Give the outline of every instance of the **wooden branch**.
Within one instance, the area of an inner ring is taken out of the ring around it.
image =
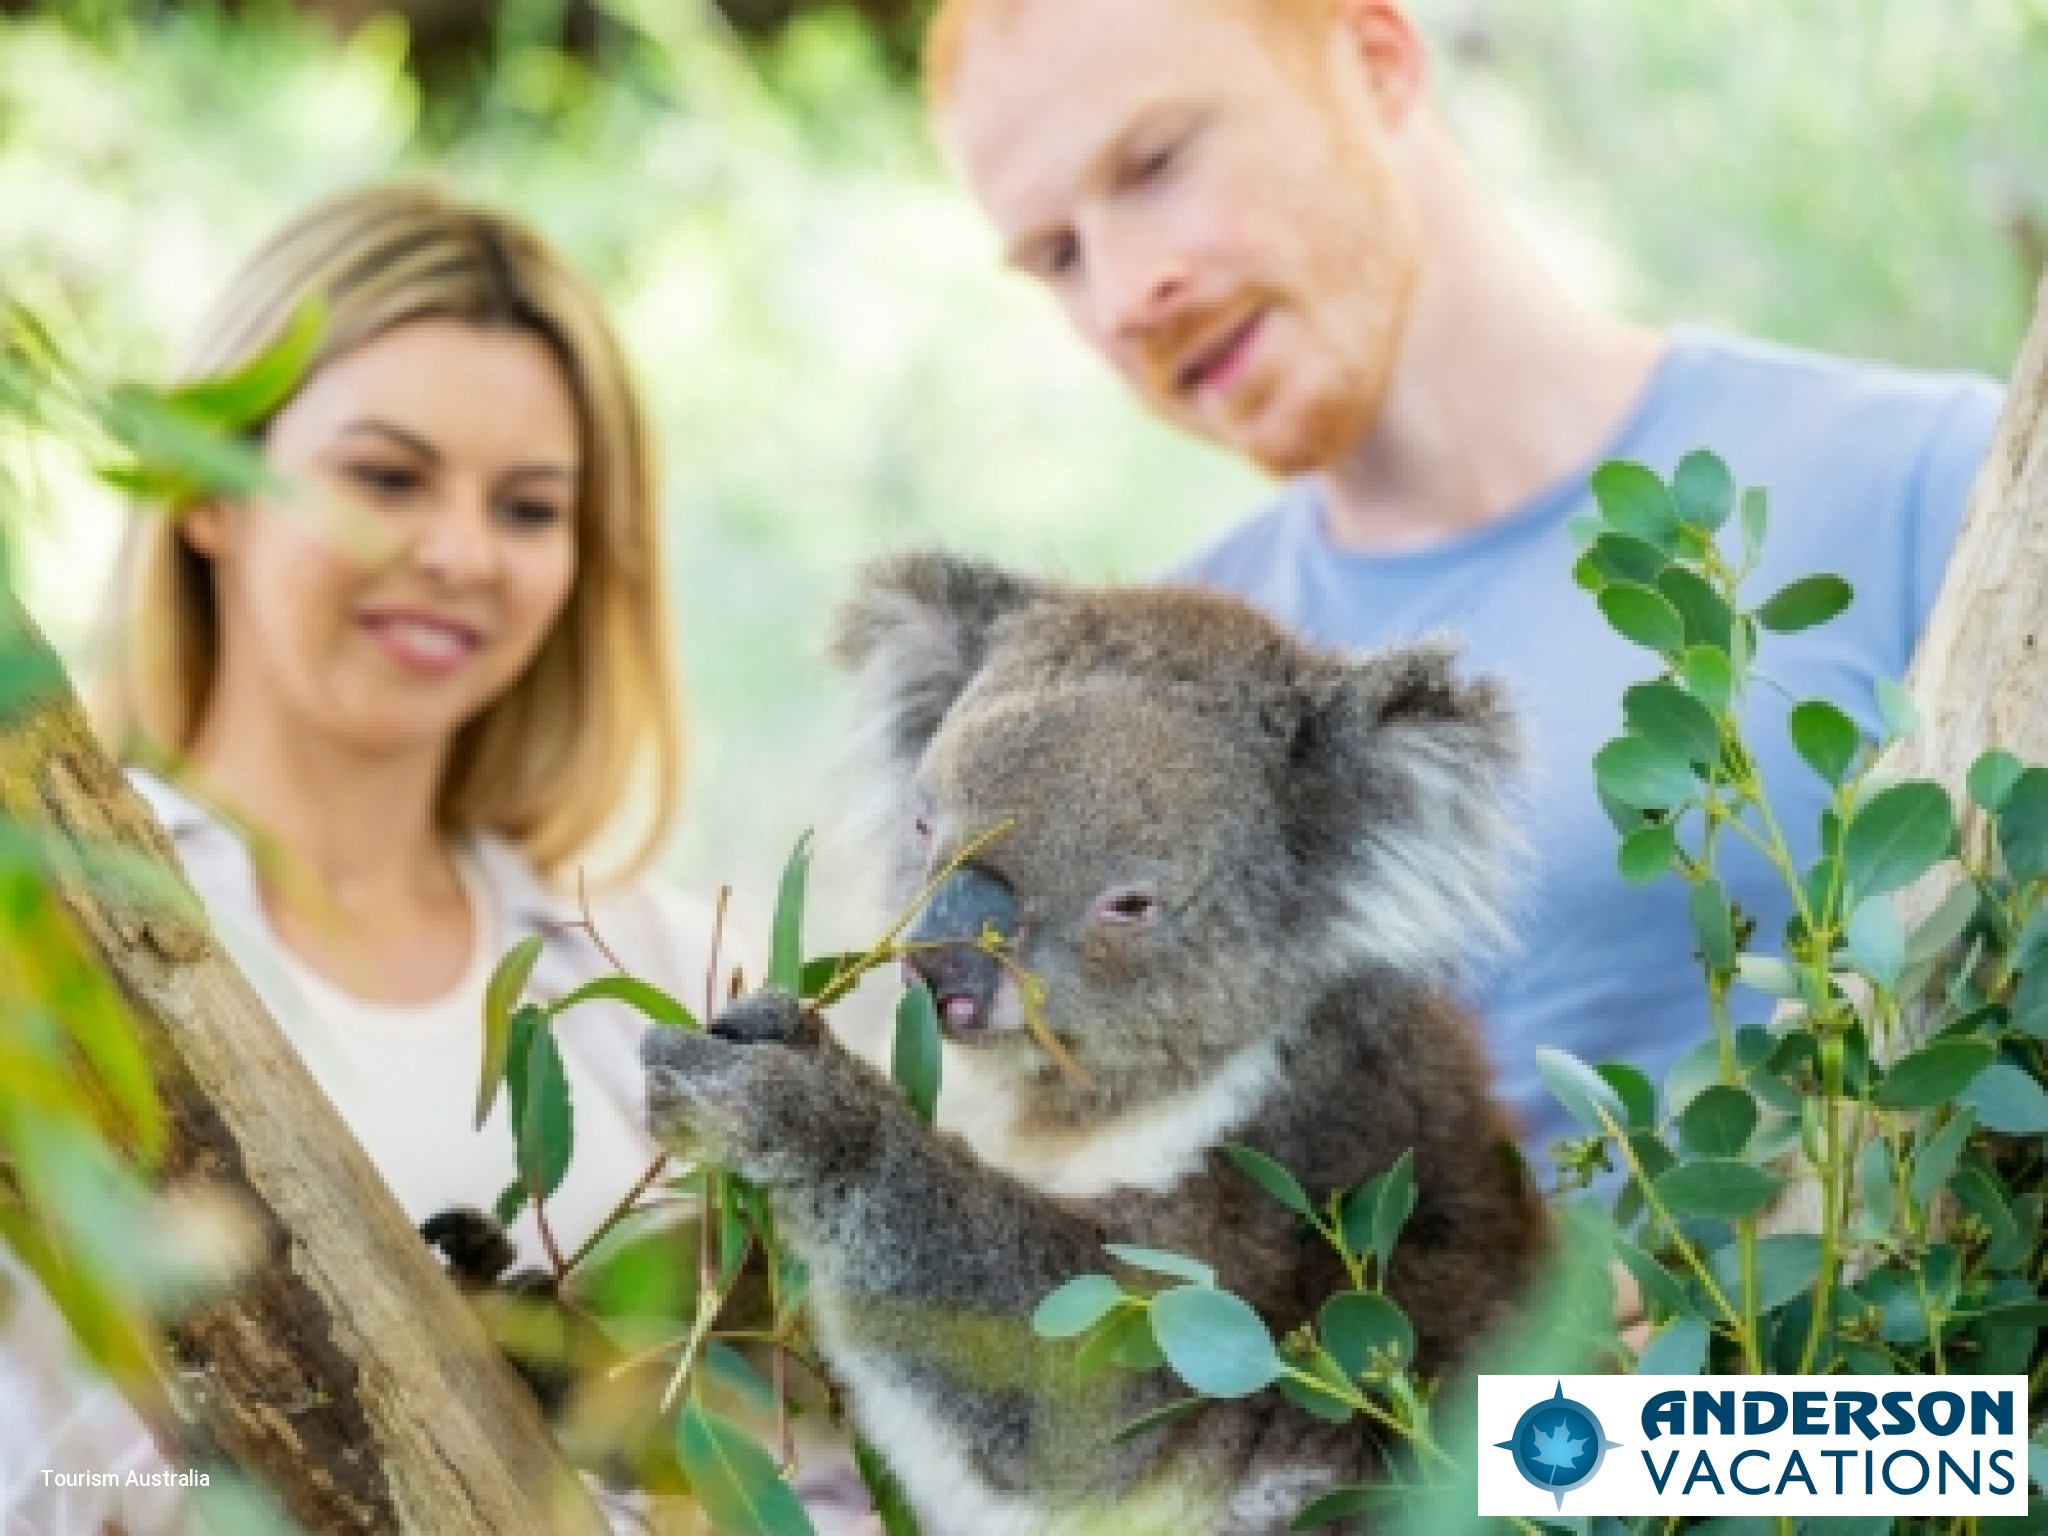
[[[269,1485],[306,1532],[559,1535],[605,1530],[582,1486],[557,1453],[529,1394],[503,1364],[359,1146],[211,933],[163,831],[98,745],[69,690],[0,723],[0,815],[50,837],[56,887],[73,919],[125,994],[155,1069],[170,1131],[163,1185],[225,1189],[255,1214],[264,1258],[234,1293],[171,1324],[169,1403],[137,1390],[136,1399],[172,1459],[212,1451]],[[160,868],[162,881],[88,879],[87,861],[114,851]],[[11,596],[2,596],[0,622],[17,624],[24,644],[43,644]]]

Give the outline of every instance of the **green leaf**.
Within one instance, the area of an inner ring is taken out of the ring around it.
[[[1116,1429],[1109,1438],[1109,1444],[1121,1445],[1163,1425],[1183,1417],[1204,1405],[1207,1400],[1197,1395],[1173,1401],[1139,1416]]]
[[[1382,1294],[1351,1291],[1335,1294],[1325,1302],[1318,1316],[1318,1335],[1324,1347],[1351,1379],[1362,1377],[1373,1367],[1374,1354],[1389,1355],[1403,1367],[1412,1365],[1416,1357],[1416,1340],[1412,1325],[1402,1309]]]
[[[1678,1164],[1655,1180],[1654,1190],[1659,1200],[1675,1214],[1733,1219],[1755,1214],[1771,1201],[1781,1187],[1781,1182],[1751,1164],[1729,1158],[1703,1158]]]
[[[1649,1130],[1655,1127],[1655,1090],[1649,1079],[1636,1068],[1621,1063],[1602,1063],[1595,1071],[1613,1088],[1622,1101],[1627,1113],[1627,1126],[1633,1130]]]
[[[1594,771],[1599,786],[1621,803],[1642,810],[1669,810],[1685,805],[1697,796],[1700,783],[1686,760],[1636,736],[1624,736],[1608,743],[1594,758]]]
[[[1635,1280],[1647,1312],[1652,1317],[1685,1313],[1689,1309],[1684,1290],[1666,1269],[1654,1258],[1634,1243],[1617,1236],[1613,1241],[1614,1250]]]
[[[708,1412],[694,1400],[685,1403],[678,1417],[676,1439],[677,1457],[690,1483],[691,1494],[719,1536],[814,1536],[813,1527],[796,1495],[781,1476],[773,1456],[733,1424]]]
[[[1240,1398],[1267,1387],[1282,1371],[1283,1365],[1264,1322],[1243,1299],[1205,1283],[1167,1290],[1154,1298],[1151,1306],[1153,1333],[1170,1366],[1192,1389],[1213,1397]]]
[[[1844,939],[1850,956],[1865,975],[1883,987],[1895,989],[1905,968],[1907,957],[1906,934],[1892,896],[1884,895],[1865,900],[1851,915],[1844,931]]]
[[[920,1527],[899,1482],[881,1455],[863,1440],[856,1437],[853,1445],[856,1468],[867,1490],[882,1527],[882,1536],[920,1536]]]
[[[1965,1107],[1958,1110],[1939,1131],[1921,1146],[1915,1158],[1909,1184],[1910,1193],[1916,1205],[1923,1210],[1930,1209],[1956,1167],[1969,1135],[1975,1128],[1975,1111]]]
[[[1579,513],[1568,519],[1565,525],[1565,531],[1574,548],[1584,552],[1606,531],[1604,520],[1595,513]]]
[[[1783,960],[1770,956],[1744,954],[1739,957],[1736,968],[1736,975],[1743,985],[1777,998],[1796,1001],[1804,997],[1805,989],[1799,973]]]
[[[1821,1253],[1820,1238],[1807,1233],[1760,1237],[1755,1244],[1757,1276],[1757,1308],[1760,1313],[1775,1311],[1812,1287],[1818,1277]],[[1742,1270],[1739,1243],[1732,1241],[1719,1248],[1709,1257],[1708,1270],[1732,1300],[1740,1300]]]
[[[1076,1337],[1095,1327],[1112,1310],[1126,1299],[1127,1293],[1109,1275],[1090,1273],[1072,1278],[1047,1295],[1034,1310],[1031,1321],[1034,1332],[1041,1338],[1060,1339]]]
[[[1089,1380],[1110,1364],[1134,1371],[1154,1370],[1166,1362],[1152,1334],[1149,1310],[1145,1305],[1132,1304],[1114,1313],[1084,1340],[1074,1357],[1073,1368],[1077,1380]]]
[[[1996,817],[1999,844],[2008,870],[2016,881],[2029,881],[2048,876],[2048,769],[2034,768],[2024,771],[2010,789]]]
[[[1752,488],[1743,493],[1741,512],[1745,564],[1753,564],[1767,537],[1769,521],[1768,493],[1760,488]]]
[[[1104,1244],[1105,1251],[1122,1262],[1134,1268],[1189,1281],[1198,1286],[1212,1287],[1217,1283],[1214,1269],[1204,1262],[1174,1252],[1120,1244]]]
[[[1314,1207],[1294,1176],[1275,1160],[1252,1148],[1235,1144],[1229,1144],[1223,1149],[1239,1170],[1281,1204],[1305,1217],[1314,1218]]]
[[[1847,885],[1858,902],[1910,884],[1948,855],[1954,838],[1952,809],[1947,793],[1940,785],[1924,781],[1907,781],[1880,792],[1860,808],[1844,833],[1842,855]]]
[[[1911,936],[1907,946],[1906,963],[1908,967],[1918,966],[1939,957],[1963,936],[1977,912],[1980,902],[1979,893],[1972,880],[1964,879],[1951,886],[1937,907]]]
[[[2048,1134],[2048,1090],[2021,1068],[2006,1062],[1986,1068],[1958,1096],[1959,1103],[1974,1110],[1979,1124],[1986,1129],[2010,1136],[2036,1136]]]
[[[541,1199],[554,1195],[565,1176],[573,1153],[573,1118],[568,1083],[558,1045],[552,1030],[539,1023],[531,1030],[524,1099],[517,1129],[518,1166],[522,1182]]]
[[[941,1090],[943,1061],[937,1011],[929,988],[921,980],[907,989],[897,1006],[892,1061],[892,1076],[919,1117],[928,1125],[935,1123],[936,1105]]]
[[[1704,963],[1714,974],[1723,975],[1734,972],[1741,957],[1737,951],[1731,907],[1719,879],[1708,878],[1695,884],[1689,890],[1689,911]]]
[[[1818,575],[1797,580],[1778,592],[1755,612],[1755,620],[1765,628],[1778,633],[1792,633],[1825,624],[1850,607],[1853,593],[1848,583],[1835,575]]]
[[[1734,512],[1736,489],[1732,475],[1724,461],[1709,450],[1695,450],[1681,460],[1674,475],[1673,490],[1680,514],[1689,524],[1709,532],[1717,531]]]
[[[616,1002],[634,1009],[659,1025],[696,1032],[701,1026],[692,1012],[677,999],[660,987],[635,977],[622,975],[606,975],[585,983],[553,1004],[548,1010],[550,1017],[556,1017],[581,1004],[596,1001]]]
[[[1886,1073],[1875,1094],[1875,1103],[1883,1109],[1923,1109],[1950,1102],[1992,1062],[1997,1049],[1992,1043],[1976,1040],[1936,1040],[1895,1063]]]
[[[166,397],[172,405],[227,432],[240,431],[264,421],[296,390],[319,347],[326,328],[325,306],[317,294],[301,302],[272,346],[228,374],[191,383],[173,391]]]
[[[1695,1154],[1710,1159],[1739,1157],[1758,1124],[1759,1113],[1755,1098],[1744,1088],[1718,1083],[1702,1091],[1678,1118],[1683,1144]]]
[[[482,1129],[506,1072],[512,1015],[545,943],[541,935],[524,939],[502,958],[487,984],[483,1009],[485,1033],[482,1070],[475,1107],[474,1126]]]
[[[1675,547],[1680,527],[1679,511],[1661,478],[1651,469],[1636,463],[1615,461],[1604,464],[1590,476],[1590,486],[1606,521],[1617,530],[1668,551]]]
[[[2048,1039],[2048,956],[2035,961],[2022,975],[2014,993],[2011,1006],[2012,1025],[2021,1032],[2036,1039]]]
[[[1874,693],[1881,718],[1884,722],[1890,739],[1899,740],[1909,737],[1917,731],[1920,721],[1919,711],[1908,692],[1896,682],[1888,678],[1879,677],[1874,686]]]
[[[1710,709],[1726,710],[1734,698],[1734,674],[1728,657],[1720,651],[1702,646],[1693,646],[1686,651],[1680,662],[1680,673],[1688,689]]]
[[[1538,1047],[1534,1054],[1539,1071],[1551,1093],[1575,1120],[1596,1133],[1607,1133],[1610,1128],[1623,1131],[1628,1123],[1627,1110],[1620,1097],[1609,1083],[1571,1053],[1554,1047]]]
[[[1634,643],[1664,655],[1675,655],[1684,649],[1686,637],[1683,621],[1677,609],[1654,589],[1632,583],[1618,582],[1607,586],[1597,596],[1596,603],[1612,628]]]
[[[1789,721],[1791,735],[1798,754],[1826,782],[1838,786],[1846,779],[1861,742],[1860,734],[1854,722],[1839,708],[1824,701],[1808,701],[1797,706],[1791,713]]]
[[[493,1213],[500,1226],[510,1227],[528,1202],[529,1195],[523,1180],[515,1179],[499,1195],[493,1205]]]
[[[800,998],[806,1001],[814,999],[865,956],[850,953],[815,958],[802,967]]]
[[[1376,1190],[1370,1227],[1369,1243],[1379,1275],[1384,1275],[1400,1232],[1414,1211],[1417,1200],[1417,1192],[1413,1174],[1413,1149],[1405,1149],[1394,1163],[1372,1181]]]
[[[1972,798],[1984,811],[1995,816],[2003,807],[2024,771],[2024,765],[2011,753],[2002,749],[1991,749],[1981,754],[1967,772],[1967,787]]]
[[[1678,1317],[1646,1344],[1635,1365],[1635,1375],[1698,1375],[1704,1367],[1711,1330],[1709,1325],[1699,1317]]]
[[[1653,584],[1668,564],[1669,556],[1654,545],[1626,535],[1609,533],[1596,540],[1588,549],[1585,560],[1601,578],[1595,592],[1611,582],[1624,582],[1647,586]]]
[[[1671,823],[1661,822],[1640,827],[1627,835],[1619,846],[1618,861],[1623,878],[1631,884],[1646,885],[1661,877],[1670,867],[1677,853],[1676,833]]]
[[[1726,652],[1731,640],[1734,615],[1712,584],[1687,567],[1674,565],[1659,574],[1655,583],[1658,590],[1677,610],[1684,622],[1688,646],[1708,648],[1716,652]]]
[[[1889,1143],[1881,1136],[1873,1136],[1865,1146],[1858,1160],[1858,1190],[1860,1201],[1857,1218],[1859,1231],[1873,1238],[1885,1236],[1893,1226],[1896,1204],[1892,1157]]]
[[[772,927],[772,936],[767,982],[795,996],[801,992],[803,968],[801,932],[812,841],[811,833],[805,832],[792,850],[781,877]]]
[[[1696,699],[1667,681],[1632,686],[1623,696],[1624,715],[1629,731],[1672,755],[1682,757],[1702,767],[1711,767],[1721,755],[1721,732],[1712,712]]]

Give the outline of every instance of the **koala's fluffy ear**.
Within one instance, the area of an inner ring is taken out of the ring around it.
[[[1457,676],[1455,650],[1434,641],[1338,661],[1310,682],[1290,757],[1286,795],[1291,842],[1304,867],[1341,915],[1334,932],[1339,964],[1374,963],[1411,975],[1442,978],[1475,953],[1507,945],[1503,905],[1506,868],[1517,846],[1507,808],[1520,752],[1519,732],[1499,684]]]
[[[863,717],[879,738],[880,756],[898,773],[910,772],[948,710],[985,661],[992,631],[1000,619],[1048,595],[1049,587],[1017,578],[989,564],[932,551],[897,555],[869,563],[858,575],[855,593],[838,615],[833,642],[834,657],[855,675]]]

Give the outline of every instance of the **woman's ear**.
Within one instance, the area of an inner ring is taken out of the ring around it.
[[[1403,5],[1391,0],[1342,0],[1339,13],[1346,37],[1366,71],[1386,131],[1397,132],[1427,103],[1430,71],[1427,44]]]

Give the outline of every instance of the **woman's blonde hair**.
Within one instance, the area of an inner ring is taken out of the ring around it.
[[[578,412],[582,456],[576,575],[565,607],[528,669],[508,691],[459,732],[440,789],[438,815],[448,831],[489,831],[514,841],[543,874],[554,875],[605,832],[630,797],[637,833],[613,868],[637,869],[652,855],[673,818],[680,792],[682,741],[659,532],[657,479],[647,421],[618,343],[597,299],[544,240],[518,222],[424,185],[361,189],[320,202],[286,225],[233,276],[176,373],[181,382],[225,374],[275,344],[307,299],[324,305],[325,330],[308,372],[399,325],[431,317],[528,332],[551,347]],[[210,565],[182,539],[173,518],[144,517],[130,527],[111,613],[112,668],[99,702],[110,745],[123,759],[175,759],[192,747],[218,669],[220,634]]]

